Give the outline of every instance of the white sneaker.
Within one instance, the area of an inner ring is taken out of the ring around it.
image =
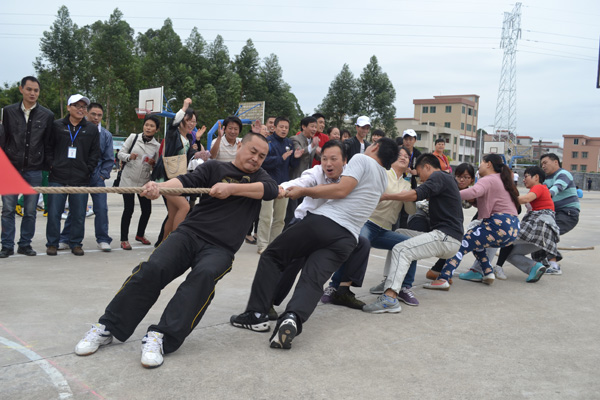
[[[68,212],[63,212],[61,215],[61,219],[64,220],[66,220],[68,216]]]
[[[162,346],[164,334],[158,332],[148,331],[146,335],[142,341],[142,352],[141,363],[143,367],[148,368],[157,368],[163,364],[163,344]]]
[[[500,280],[506,280],[507,278],[503,270],[503,267],[499,266],[495,266],[494,269],[495,277]]]
[[[105,252],[109,252],[111,251],[111,247],[109,243],[103,242],[99,242],[97,245],[99,249]]]
[[[554,261],[550,261],[550,265],[547,269],[545,273],[545,274],[550,275],[562,275],[562,271],[559,264],[558,263]]]
[[[58,248],[56,249],[61,250],[68,250],[70,249],[69,244],[64,242],[60,242]]]
[[[94,215],[94,212],[92,208],[90,207],[89,206],[86,212],[86,218],[91,216]]]
[[[109,344],[112,342],[113,338],[112,334],[108,331],[106,331],[106,327],[100,323],[92,324],[92,328],[87,332],[85,337],[76,345],[75,349],[75,353],[80,356],[85,356],[90,355],[94,353],[98,350],[100,346]]]
[[[492,273],[483,276],[482,281],[485,284],[490,285],[494,283],[495,279],[495,275],[492,271]]]

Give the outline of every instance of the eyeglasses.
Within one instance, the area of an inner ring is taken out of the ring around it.
[[[82,104],[76,105],[78,104],[73,104],[70,106],[80,110],[84,110],[87,109],[87,105],[86,104]]]
[[[455,178],[458,180],[472,180],[473,178],[471,176],[467,175],[462,175]]]

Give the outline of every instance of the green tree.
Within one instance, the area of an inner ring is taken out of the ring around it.
[[[397,132],[394,122],[394,118],[397,110],[393,104],[396,96],[395,90],[387,74],[383,72],[378,63],[376,56],[372,56],[370,61],[364,69],[359,78],[357,83],[358,89],[358,113],[369,116],[372,120],[373,127],[381,128],[385,130],[389,137],[394,137]]]
[[[292,127],[298,127],[303,114],[296,97],[291,91],[291,87],[283,79],[283,71],[275,54],[272,54],[263,60],[263,64],[260,69],[260,78],[261,84],[266,90],[264,97],[265,103],[265,115],[285,116],[289,118],[291,124],[290,129],[295,129]]]
[[[347,64],[344,64],[341,71],[334,79],[330,85],[326,96],[318,107],[318,111],[327,117],[327,126],[335,126],[340,128],[345,127],[345,119],[350,118],[354,118],[358,111],[358,95],[357,82]]]
[[[16,103],[22,101],[22,96],[20,93],[19,88],[20,82],[16,82],[12,84],[6,82],[0,89],[0,109],[8,105]]]
[[[34,64],[37,74],[46,78],[50,78],[57,81],[56,85],[45,80],[40,82],[45,86],[52,87],[56,87],[58,91],[60,114],[61,118],[64,117],[64,105],[67,95],[71,94],[74,80],[78,69],[84,67],[78,64],[82,53],[81,45],[75,38],[75,33],[78,29],[77,25],[71,20],[67,6],[61,6],[58,11],[57,16],[49,31],[44,31],[40,44],[41,56],[39,56]]]
[[[240,54],[235,57],[234,65],[235,71],[239,76],[241,80],[241,97],[242,101],[255,101],[262,100],[265,90],[263,86],[261,85],[259,73],[260,65],[259,53],[254,46],[252,40],[248,39],[245,46],[241,50]]]

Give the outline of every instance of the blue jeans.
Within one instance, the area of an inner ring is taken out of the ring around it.
[[[18,199],[18,195],[6,195],[2,196],[1,233],[1,238],[2,248],[14,249],[14,242],[16,230],[15,219],[15,209]],[[36,218],[36,210],[39,194],[29,195],[24,196],[24,207],[20,230],[20,238],[18,244],[19,247],[25,247],[30,246],[35,232]],[[42,171],[26,171],[21,174],[24,180],[28,182],[31,186],[41,186],[42,178]]]
[[[108,218],[107,193],[95,193],[90,195],[92,199],[93,205],[95,231],[95,235],[97,243],[106,243],[110,244],[112,242],[112,238],[108,234]],[[60,243],[69,243],[69,239],[71,224],[71,213],[69,213],[65,222],[64,227],[60,235]],[[105,187],[104,181],[98,176],[96,180],[90,181],[90,187]]]
[[[88,194],[50,194],[48,197],[48,205],[47,210],[48,212],[46,232],[47,242],[46,247],[53,246],[58,247],[60,236],[60,232],[61,216],[64,210],[65,205],[68,195],[70,214],[72,219],[70,232],[68,242],[70,248],[78,247],[82,246],[85,230],[85,215],[86,213]],[[66,185],[64,185],[50,181],[49,186],[54,187],[61,187]]]
[[[410,238],[409,237],[390,230],[385,229],[370,221],[367,221],[361,230],[360,235],[366,238],[370,241],[372,248],[392,250],[395,245]],[[408,271],[402,283],[402,287],[410,288],[414,282],[417,264],[417,261],[412,261]]]

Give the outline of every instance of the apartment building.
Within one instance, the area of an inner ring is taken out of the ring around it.
[[[563,135],[564,141],[563,164],[563,168],[573,172],[600,172],[600,137],[590,137],[583,135]]]

